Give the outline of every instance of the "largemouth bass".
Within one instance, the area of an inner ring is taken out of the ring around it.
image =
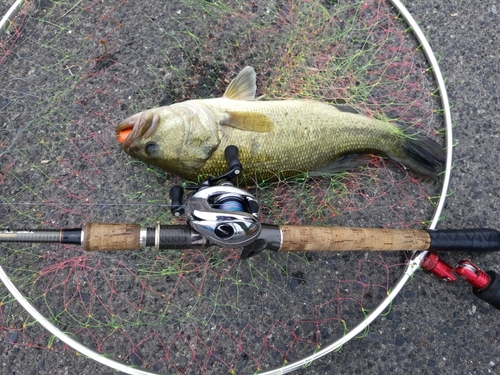
[[[216,176],[228,171],[224,153],[226,146],[235,145],[240,149],[239,157],[244,169],[244,175],[259,180],[278,176],[285,177],[307,172],[329,173],[350,164],[345,161],[353,159],[349,155],[371,153],[387,157],[421,174],[436,178],[445,160],[445,151],[437,142],[406,130],[397,124],[378,120],[361,115],[349,108],[310,100],[281,100],[267,101],[256,98],[256,75],[253,68],[247,66],[231,81],[222,98],[191,100],[140,112],[124,120],[116,129],[118,141],[129,155],[191,181],[195,181],[202,176]]]

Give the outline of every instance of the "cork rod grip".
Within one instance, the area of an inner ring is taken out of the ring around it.
[[[425,230],[409,230],[366,228],[349,228],[333,227],[311,226],[280,226],[282,234],[282,245],[280,251],[370,251],[425,250],[429,249],[430,243],[430,236]]]
[[[95,223],[86,223],[83,229],[83,238],[82,245],[85,251],[101,251],[124,250],[140,250],[140,233],[141,227],[137,224],[117,224]]]

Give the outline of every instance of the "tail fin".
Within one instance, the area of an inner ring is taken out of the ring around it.
[[[446,161],[446,151],[440,144],[433,140],[417,134],[413,134],[405,131],[406,135],[402,141],[402,150],[404,155],[397,156],[387,155],[392,159],[397,161],[415,171],[419,173],[430,177],[438,181],[438,175],[443,169],[444,162]]]

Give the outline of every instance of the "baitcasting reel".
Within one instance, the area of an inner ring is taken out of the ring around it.
[[[172,203],[171,212],[175,216],[185,215],[188,223],[194,230],[207,239],[209,243],[225,247],[244,247],[255,242],[261,232],[261,224],[259,220],[260,210],[259,205],[255,197],[244,190],[234,187],[231,180],[241,174],[242,166],[238,158],[238,147],[229,145],[225,150],[225,155],[229,168],[228,172],[216,178],[209,178],[199,185],[182,187],[178,185],[172,187],[169,192]],[[184,189],[193,191],[183,202]]]

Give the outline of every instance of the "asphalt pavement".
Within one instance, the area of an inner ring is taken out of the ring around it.
[[[455,144],[451,191],[444,210],[445,219],[440,223],[440,228],[464,228],[475,227],[500,228],[499,193],[500,178],[497,172],[500,161],[500,63],[500,3],[490,0],[413,0],[407,2],[407,8],[419,22],[440,61],[452,107]],[[340,350],[315,361],[307,369],[299,370],[295,374],[444,374],[500,374],[500,311],[475,298],[467,284],[461,281],[451,284],[439,281],[429,274],[420,273],[397,297],[389,315],[377,319],[365,338],[351,341]],[[102,375],[114,372],[80,356],[64,351],[57,352],[15,347],[0,342],[0,374],[85,374]],[[500,274],[500,259],[497,253],[483,254],[445,254],[443,258],[452,263],[466,257],[485,270],[494,270]]]

